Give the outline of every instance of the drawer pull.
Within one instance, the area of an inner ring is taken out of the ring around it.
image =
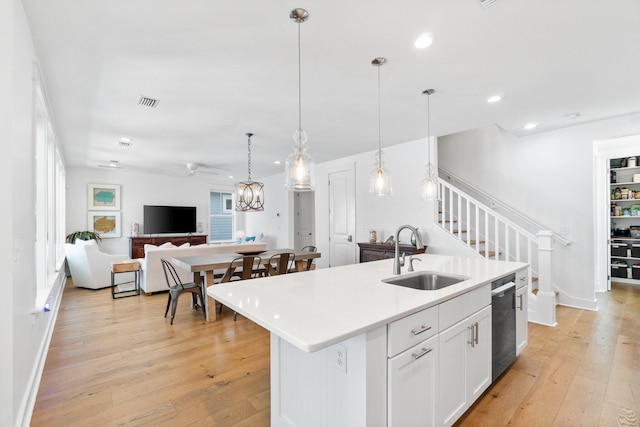
[[[418,359],[424,356],[429,353],[434,349],[430,348],[422,348],[420,353],[412,353],[412,357],[417,360]]]
[[[419,330],[413,330],[411,331],[414,336],[417,335],[418,335],[431,329],[431,326],[428,326],[422,325]]]

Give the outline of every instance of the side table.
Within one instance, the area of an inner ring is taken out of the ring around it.
[[[133,260],[114,262],[111,265],[111,291],[112,299],[122,298],[132,296],[140,295],[140,272],[141,266],[139,261]],[[134,273],[134,279],[132,280],[120,283],[115,283],[115,275],[119,273]],[[126,285],[130,284],[134,285],[133,289],[120,290],[116,291],[116,287],[120,288],[120,286]],[[117,294],[127,294],[120,296],[116,297]]]

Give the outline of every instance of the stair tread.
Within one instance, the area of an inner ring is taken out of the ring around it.
[[[489,252],[482,250],[484,251],[481,251],[477,252],[483,256],[488,257],[490,257],[488,258],[496,256],[496,252],[494,251],[487,251]]]
[[[539,289],[535,288],[537,289],[535,289],[531,292],[535,295],[539,294],[538,293]],[[554,291],[554,293],[557,297],[559,294],[559,292],[558,291]]]
[[[465,233],[468,231],[464,229],[461,230],[452,230],[451,232],[455,234],[461,233]]]
[[[487,242],[483,240],[475,241],[477,240],[471,240],[467,243],[469,243],[469,245],[481,244],[485,244]]]

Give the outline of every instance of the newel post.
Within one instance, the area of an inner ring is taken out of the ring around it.
[[[537,307],[540,323],[552,326],[556,326],[556,295],[552,287],[551,258],[553,247],[553,233],[547,230],[541,230],[537,233],[538,241],[538,281],[539,285],[537,297]]]

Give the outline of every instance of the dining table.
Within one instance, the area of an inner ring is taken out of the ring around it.
[[[215,284],[216,277],[221,277],[221,274],[216,274],[217,269],[221,273],[231,266],[238,268],[242,268],[242,260],[240,259],[231,264],[236,259],[246,255],[254,255],[260,257],[260,264],[264,265],[268,264],[272,257],[276,257],[280,254],[285,253],[293,253],[295,256],[294,260],[296,273],[306,270],[308,261],[317,258],[321,258],[321,253],[315,252],[304,251],[297,249],[274,249],[276,250],[256,251],[243,251],[205,255],[174,257],[171,260],[175,266],[191,272],[193,275],[193,281],[201,285],[203,291],[204,299],[203,303],[207,321],[216,320],[215,301],[209,302],[210,297],[207,296],[207,287]]]

